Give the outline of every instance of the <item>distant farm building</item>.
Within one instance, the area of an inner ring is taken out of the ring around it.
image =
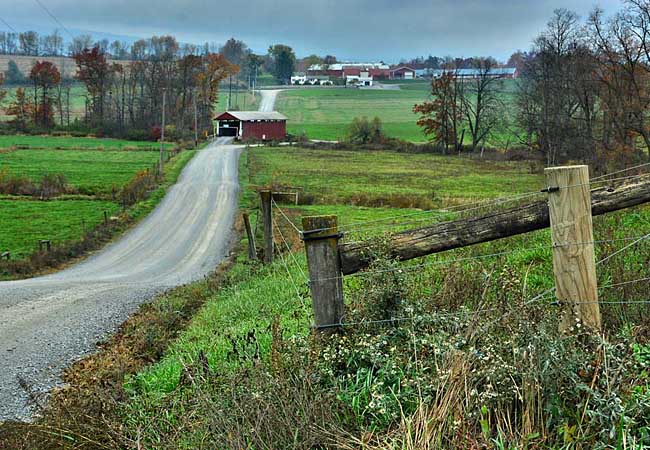
[[[516,68],[490,68],[486,74],[485,70],[477,69],[438,69],[429,71],[431,77],[438,78],[447,73],[452,74],[457,79],[476,79],[486,75],[491,78],[495,78],[514,79],[518,77],[518,72]]]
[[[416,76],[416,71],[409,67],[401,66],[403,67],[398,67],[391,69],[390,74],[390,78],[393,79],[413,80]]]
[[[299,73],[291,77],[291,85],[303,85],[322,86],[333,85],[332,81],[330,81],[329,76],[319,75],[308,75]]]
[[[315,64],[309,67],[306,74],[308,76],[327,76],[332,78],[336,78],[354,81],[365,86],[365,82],[371,82],[375,80],[386,79],[390,79],[390,67],[382,63],[336,63],[338,64],[324,65]],[[364,74],[362,77],[362,71]],[[363,80],[360,78],[366,78]]]
[[[284,140],[286,137],[286,126],[287,118],[283,115],[277,112],[239,111],[229,111],[221,114],[215,117],[216,124],[215,129],[215,134],[220,137],[233,137],[243,140]]]
[[[369,71],[358,70],[360,71],[354,71],[354,73],[350,73],[345,76],[347,86],[348,85],[352,85],[368,87],[373,85],[374,79]]]

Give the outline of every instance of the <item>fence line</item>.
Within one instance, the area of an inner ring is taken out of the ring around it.
[[[347,275],[346,278],[361,277],[369,276],[394,272],[408,271],[440,265],[449,265],[458,262],[487,259],[516,253],[525,251],[544,250],[550,250],[554,248],[580,246],[627,241],[633,240],[635,241],[632,245],[637,243],[650,236],[650,235],[639,236],[631,237],[584,242],[559,244],[540,246],[518,248],[487,254],[449,259],[438,261],[431,261],[427,263],[373,271],[365,271]],[[330,281],[332,278],[312,280],[314,282]]]
[[[374,220],[354,222],[345,226],[340,227],[340,231],[348,231],[364,227],[368,224],[384,222],[401,218],[422,215],[436,214],[455,213],[459,214],[473,211],[488,207],[523,199],[547,193],[549,189],[564,189],[577,187],[611,183],[615,181],[619,181],[643,178],[650,175],[647,173],[597,181],[592,179],[587,183],[583,183],[571,185],[548,187],[540,191],[534,191],[502,197],[493,200],[489,200],[451,207],[442,209],[413,212]],[[625,172],[619,171],[604,175],[600,178],[615,174]],[[321,230],[313,230],[313,232],[318,232],[327,231],[326,228]],[[297,232],[301,230],[296,228]],[[406,224],[411,222],[403,222]],[[632,170],[632,168],[626,170]]]
[[[299,229],[290,219],[285,213],[277,204],[273,198],[270,200],[272,201],[272,205],[280,212],[282,216],[291,226],[298,234],[300,236],[302,236],[302,230]]]

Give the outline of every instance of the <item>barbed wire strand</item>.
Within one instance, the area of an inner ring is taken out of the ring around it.
[[[592,181],[601,180],[599,179],[605,178],[609,176],[634,170],[649,166],[650,166],[650,162],[646,163],[627,168],[596,177],[592,179]]]
[[[302,230],[300,230],[278,205],[272,197],[271,202],[272,200],[272,205],[280,212],[282,216],[291,226],[298,234],[300,236],[302,236]]]
[[[293,260],[294,264],[297,266],[301,273],[306,283],[309,279],[309,278],[306,274],[302,267],[302,266],[298,261],[291,249],[279,226],[275,220],[273,220],[273,222],[278,231],[287,250]]]
[[[633,242],[620,249],[604,258],[603,258],[596,263],[596,266],[606,263],[614,257],[623,252],[643,241],[649,238],[650,238],[650,233],[637,239]]]
[[[279,255],[289,277],[291,284],[296,292],[297,297],[300,301],[301,304],[304,308],[305,304],[299,289],[296,284],[292,274],[286,261],[282,253],[280,251]]]

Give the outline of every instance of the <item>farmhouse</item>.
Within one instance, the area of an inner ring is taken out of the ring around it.
[[[221,114],[215,117],[216,124],[215,129],[215,134],[220,137],[235,137],[242,140],[283,140],[286,136],[286,126],[287,118],[283,115],[277,112],[239,111],[229,111]]]

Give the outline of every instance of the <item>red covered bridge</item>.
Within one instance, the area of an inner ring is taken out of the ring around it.
[[[217,122],[215,131],[219,137],[226,136],[230,136],[245,140],[253,139],[256,140],[282,140],[286,138],[286,126],[287,118],[283,115],[277,112],[239,111],[231,111],[223,113],[214,118]]]

